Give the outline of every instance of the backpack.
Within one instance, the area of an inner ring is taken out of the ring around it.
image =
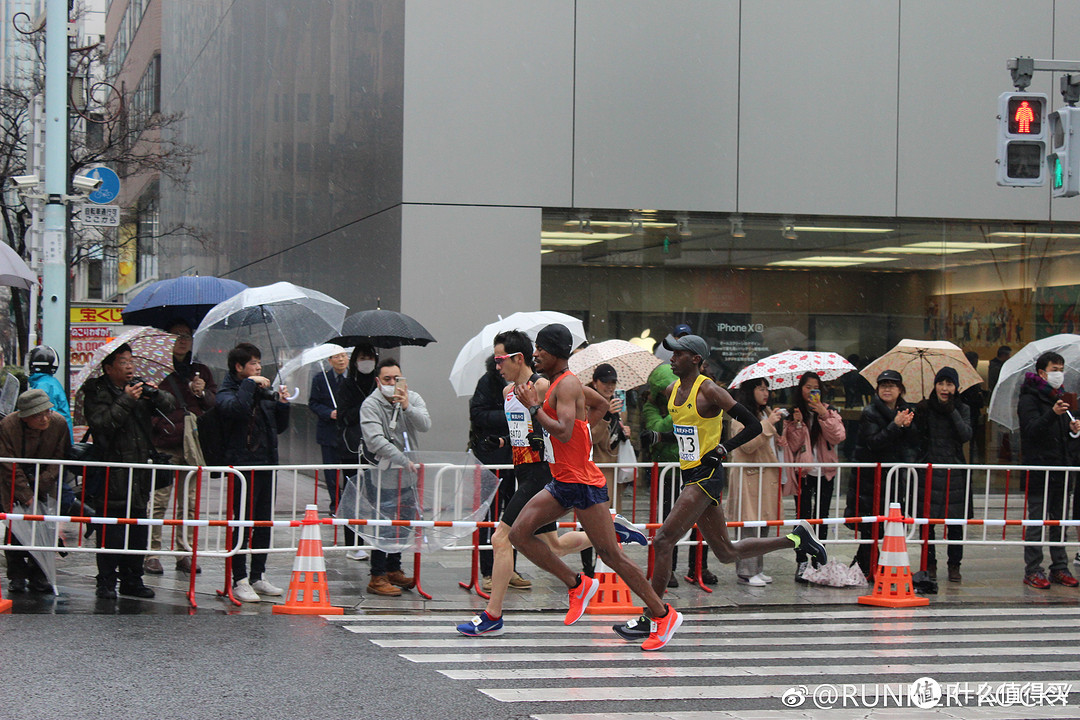
[[[226,447],[225,438],[225,428],[217,405],[215,405],[202,414],[198,419],[197,427],[199,442],[207,465],[215,466],[226,465],[225,454]]]

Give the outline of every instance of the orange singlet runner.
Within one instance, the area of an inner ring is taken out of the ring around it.
[[[583,420],[575,419],[570,441],[563,443],[551,438],[551,445],[554,459],[550,464],[550,469],[555,480],[561,482],[583,484],[606,488],[607,479],[592,461],[592,443],[589,425]],[[557,419],[557,412],[548,404],[548,399],[557,386],[569,373],[565,370],[557,379],[552,382],[545,397],[542,410],[552,419]]]

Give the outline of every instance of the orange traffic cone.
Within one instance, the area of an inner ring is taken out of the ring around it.
[[[295,559],[286,602],[284,605],[275,605],[271,611],[275,614],[308,614],[331,615],[343,614],[343,608],[330,606],[324,558],[320,537],[317,505],[308,504],[306,508],[301,536]]]
[[[614,572],[609,569],[598,557],[595,563],[594,579],[600,583],[596,594],[590,602],[585,611],[586,614],[615,614],[619,615],[632,614],[640,614],[643,609],[633,604],[630,590],[623,580]]]
[[[2,594],[0,594],[0,613],[10,613],[13,605],[13,603],[11,600],[6,600],[2,598]]]
[[[915,595],[904,534],[900,504],[891,503],[889,510],[872,593],[858,598],[858,603],[886,607],[905,607],[924,606],[929,604],[929,600]]]

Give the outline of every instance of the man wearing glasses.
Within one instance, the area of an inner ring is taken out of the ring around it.
[[[200,417],[216,403],[217,386],[208,366],[192,362],[192,330],[185,321],[179,319],[170,323],[167,331],[177,336],[172,353],[174,370],[162,382],[160,388],[176,399],[176,408],[165,417],[154,417],[154,444],[161,451],[169,454],[174,464],[203,465],[194,457],[186,457],[184,448],[185,418],[190,412],[195,418]],[[150,518],[163,519],[173,490],[171,485],[159,486],[151,499]],[[144,562],[144,573],[162,575],[164,570],[158,557],[149,554]],[[196,482],[194,477],[187,490],[187,518],[195,519]],[[150,551],[160,551],[162,547],[162,526],[153,526],[150,531]],[[176,559],[176,570],[184,573],[200,572],[199,567],[194,568],[190,557],[184,556]],[[190,549],[190,528],[182,527],[179,540],[184,549]]]

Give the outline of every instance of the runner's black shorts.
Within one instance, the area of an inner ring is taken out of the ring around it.
[[[609,498],[606,486],[595,486],[582,483],[568,483],[553,479],[545,486],[545,490],[551,494],[564,508],[586,509],[596,504],[608,502]]]
[[[722,494],[727,488],[726,471],[722,463],[715,467],[708,467],[701,465],[681,471],[681,477],[684,488],[690,485],[695,485],[707,495],[714,506],[719,506]]]
[[[512,527],[521,511],[531,498],[543,489],[552,479],[548,463],[544,462],[515,465],[515,475],[517,482],[517,487],[511,499],[507,502],[500,521]],[[557,527],[556,523],[552,522],[542,526],[533,534],[539,534],[556,531]]]

